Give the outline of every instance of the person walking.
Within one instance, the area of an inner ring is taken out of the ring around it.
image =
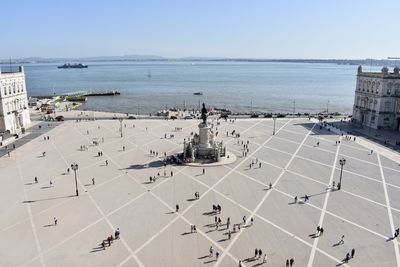
[[[92,178],[92,185],[95,185],[95,178]]]
[[[219,252],[217,250],[216,253],[216,257],[215,261],[217,261],[219,256]]]
[[[351,258],[353,258],[355,253],[355,249],[353,248],[351,251]]]
[[[255,255],[254,258],[257,258],[258,254],[258,249],[256,247],[255,251]]]
[[[260,248],[258,251],[258,257],[259,259],[262,255],[262,250]]]
[[[35,183],[38,183],[38,180],[36,176],[34,178]]]
[[[53,218],[54,221],[54,225],[57,226],[57,223],[58,221],[56,217]]]
[[[340,246],[340,244],[344,244],[344,237],[346,236],[342,235],[341,239],[338,243]]]
[[[397,238],[399,234],[399,228],[397,228],[396,230],[395,228],[394,238]]]
[[[214,247],[210,246],[209,251],[210,254],[209,255],[210,259],[213,255],[213,248]]]
[[[292,257],[290,260],[290,267],[292,267],[294,263],[294,259]]]
[[[120,233],[120,231],[118,227],[115,231],[115,239],[119,239]]]
[[[289,259],[287,259],[286,262],[286,267],[289,267]]]
[[[205,168],[202,169],[202,174],[205,175]]]
[[[268,255],[264,254],[263,261],[262,262],[263,264],[267,262],[267,256]]]
[[[108,160],[105,160],[105,163],[107,167],[108,165]]]
[[[322,236],[324,231],[323,227],[321,227],[320,230],[320,236]]]
[[[231,231],[229,229],[228,234],[228,240],[232,239],[231,238]]]
[[[176,204],[176,212],[179,212],[179,206],[180,205]]]
[[[344,261],[347,263],[349,261],[350,257],[350,253],[347,253]]]

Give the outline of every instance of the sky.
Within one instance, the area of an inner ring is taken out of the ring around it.
[[[392,56],[400,56],[400,41],[399,20],[400,0],[368,0],[236,0],[108,0],[20,0],[18,1],[2,1],[0,8],[1,19],[0,34],[0,59],[32,57],[76,57],[138,55],[155,55],[172,58],[195,56],[204,57],[256,58],[287,58],[358,59],[373,58],[380,59]]]

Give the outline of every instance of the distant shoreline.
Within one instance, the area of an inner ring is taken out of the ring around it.
[[[89,57],[87,58],[28,58],[9,60],[11,59],[5,60],[7,59],[0,60],[0,65],[25,64],[40,64],[74,62],[83,62],[87,63],[92,62],[255,62],[253,63],[261,62],[265,63],[269,62],[274,63],[307,63],[328,64],[351,65],[361,65],[384,66],[392,66],[396,65],[397,61],[385,59],[269,59],[247,58],[164,58],[160,57],[154,58],[151,57],[147,58],[114,57]]]

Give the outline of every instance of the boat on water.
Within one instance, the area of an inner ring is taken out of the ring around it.
[[[199,95],[200,96],[204,94],[201,92],[196,92],[192,94],[197,95]]]
[[[84,96],[107,96],[120,95],[120,92],[113,90],[114,91],[98,92],[92,92],[84,94]]]
[[[76,68],[88,68],[88,65],[85,65],[81,63],[69,64],[71,63],[66,63],[60,66],[57,66],[57,68],[61,69]]]

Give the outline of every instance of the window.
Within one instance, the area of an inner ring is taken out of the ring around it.
[[[387,88],[387,95],[390,95],[391,93],[391,88]]]
[[[376,92],[378,95],[379,91],[380,84],[378,81],[376,84]]]
[[[385,101],[385,112],[389,112],[390,110],[391,104],[388,100],[386,103]]]
[[[9,91],[8,89],[10,95],[11,93],[11,86],[8,87]]]
[[[375,116],[372,116],[371,119],[371,123],[374,123],[375,121]]]
[[[4,85],[3,89],[4,91],[4,95],[7,95],[7,89]]]

